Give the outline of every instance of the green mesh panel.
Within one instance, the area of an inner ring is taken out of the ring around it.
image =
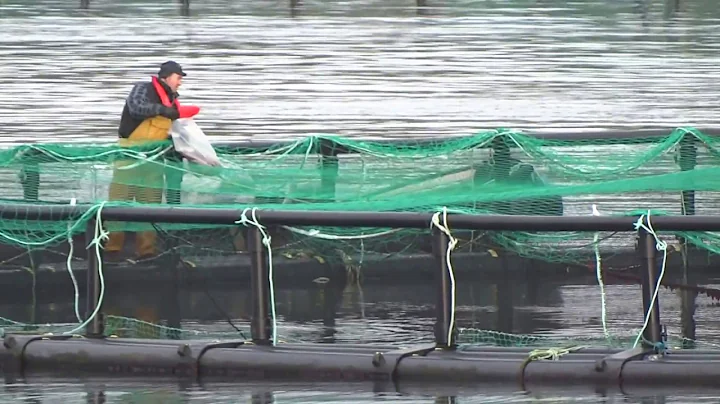
[[[505,129],[436,141],[412,140],[392,144],[330,136],[313,136],[290,143],[253,147],[217,147],[223,167],[213,168],[178,162],[168,142],[124,149],[116,145],[62,144],[27,145],[0,151],[0,190],[3,204],[16,203],[66,204],[74,197],[78,204],[95,204],[93,209],[69,221],[25,221],[19,211],[17,219],[0,221],[0,242],[27,252],[66,244],[69,236],[84,234],[86,224],[103,206],[140,205],[148,200],[111,200],[110,189],[114,177],[115,187],[154,189],[164,197],[160,203],[188,206],[300,210],[397,211],[437,212],[446,207],[451,212],[483,214],[591,215],[594,203],[602,215],[653,214],[684,214],[684,190],[695,190],[695,214],[716,214],[720,197],[719,139],[690,128],[678,128],[664,136],[638,139],[548,140]],[[299,228],[279,226],[271,229],[273,252],[288,259],[309,258],[340,263],[351,269],[362,265],[363,260],[429,250],[428,231],[379,228]],[[473,232],[451,230],[459,240],[457,251],[503,251],[553,262],[593,264],[596,245],[605,259],[634,245],[633,234],[599,233],[595,244],[592,232],[541,233],[535,232]],[[195,258],[218,259],[246,248],[239,227],[177,224],[103,223],[110,230],[159,230],[167,251],[177,251],[191,266]],[[680,249],[673,236],[684,237],[695,247],[715,253],[720,251],[720,235],[709,232],[664,232],[659,234],[671,244],[669,249]],[[109,322],[109,328],[144,336],[143,325],[121,326]],[[525,344],[523,337],[497,336],[499,344]],[[484,342],[489,334],[465,332],[462,337],[472,342]],[[336,159],[319,156],[335,150],[341,152]]]

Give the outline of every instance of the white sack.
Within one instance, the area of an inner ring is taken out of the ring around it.
[[[192,118],[183,118],[174,121],[170,130],[175,150],[178,152],[190,162],[196,163],[209,166],[220,166],[221,163],[214,149],[206,136],[200,127],[196,124]]]

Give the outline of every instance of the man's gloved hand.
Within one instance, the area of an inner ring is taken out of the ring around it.
[[[180,114],[179,110],[175,107],[164,107],[160,115],[170,119],[175,120],[179,118]]]

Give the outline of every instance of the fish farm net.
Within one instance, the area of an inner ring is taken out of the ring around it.
[[[103,263],[106,273],[171,266],[201,275],[221,267],[226,271],[249,272],[250,262],[241,211],[249,218],[253,210],[407,212],[571,216],[604,215],[718,215],[720,183],[720,139],[691,128],[679,128],[664,135],[561,140],[502,129],[446,139],[409,139],[394,141],[359,140],[327,135],[311,136],[293,141],[215,146],[222,165],[218,167],[196,165],[178,158],[168,141],[124,148],[113,144],[31,144],[0,151],[0,209],[16,215],[0,222],[0,270],[8,273],[32,273],[33,285],[48,271],[67,275],[67,267],[82,270],[87,252],[86,226],[103,208],[114,206],[176,205],[186,207],[229,208],[238,210],[238,223],[231,225],[102,222],[104,229],[111,234],[155,234],[155,254],[138,257],[130,237],[121,241],[120,259]],[[638,286],[629,293],[640,299],[636,237],[633,233],[482,231],[450,230],[457,242],[452,252],[460,289],[463,279],[496,267],[495,282],[511,267],[521,267],[523,276],[547,276],[579,271],[611,289],[619,282]],[[379,272],[435,271],[435,261],[426,259],[433,249],[430,229],[287,226],[268,226],[277,278],[306,267],[323,267],[346,274],[348,285],[355,284],[374,267]],[[709,285],[690,284],[680,262],[695,253],[693,267],[710,267],[720,249],[720,233],[700,232],[654,232],[669,263],[661,294],[689,294],[714,301],[720,294]],[[522,334],[509,327],[504,331],[476,328],[457,305],[461,343],[530,346],[554,344],[558,341],[590,341],[594,344],[632,345],[641,325],[616,324],[612,333],[607,327],[613,315],[603,302],[603,326],[590,326],[588,335],[556,336],[551,332]],[[219,337],[226,334],[188,330],[145,321],[120,314],[105,316],[106,333],[163,338]],[[23,217],[24,204],[62,206],[74,204],[92,207],[69,220],[28,220]],[[7,318],[0,326],[7,332],[72,330],[77,324],[43,325]],[[668,334],[684,346],[696,337],[679,318]],[[576,302],[587,306],[593,318],[601,316],[594,297]],[[317,284],[328,281],[327,277],[316,277]]]

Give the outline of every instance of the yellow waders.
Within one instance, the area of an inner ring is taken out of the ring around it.
[[[140,164],[128,169],[121,169],[139,162],[132,160],[119,160],[114,163],[113,176],[109,191],[109,201],[135,201],[141,203],[161,203],[164,185],[164,167],[156,162]],[[127,139],[119,138],[119,146],[124,147],[150,142],[166,140],[172,123],[170,119],[161,116],[157,116],[145,120],[135,129]],[[136,252],[139,257],[146,257],[156,254],[156,233],[151,230],[136,233]],[[118,252],[122,250],[125,240],[125,232],[111,232],[104,251],[111,252]]]

